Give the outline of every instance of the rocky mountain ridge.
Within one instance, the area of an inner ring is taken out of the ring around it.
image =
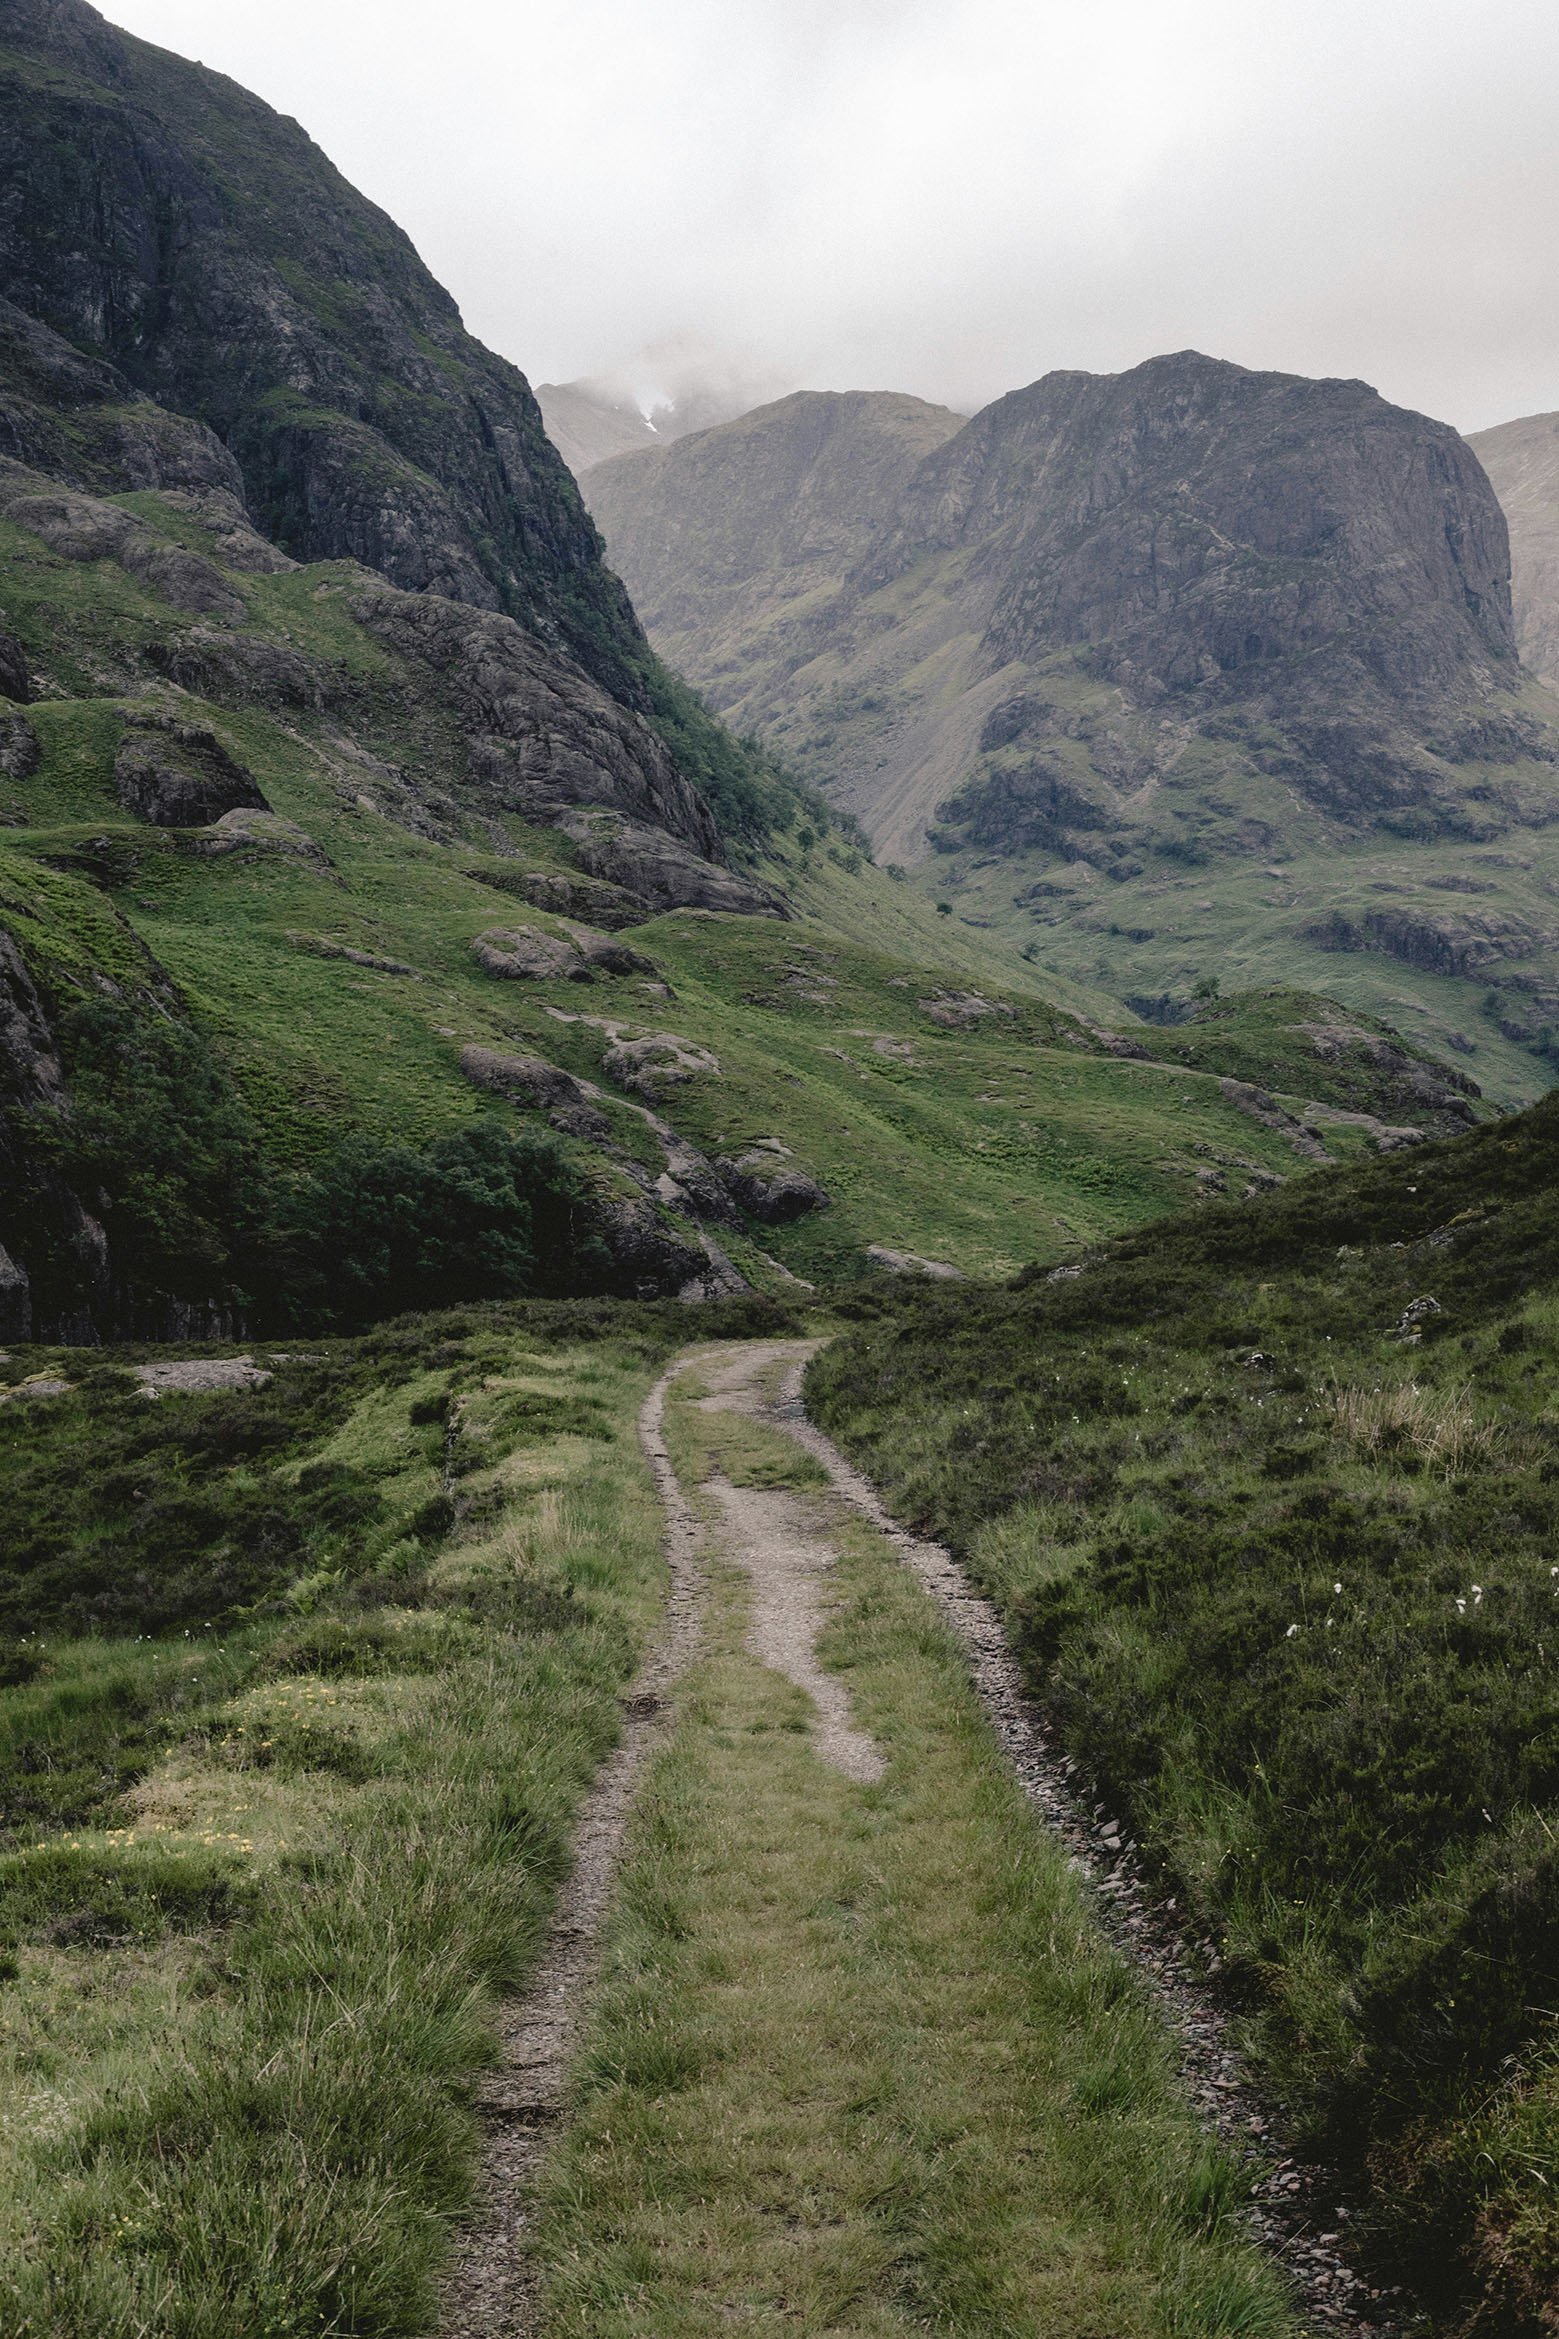
[[[1516,652],[1506,522],[1477,458],[1450,428],[1390,406],[1365,384],[1253,373],[1188,351],[1109,377],[1059,373],[996,402],[897,472],[856,463],[849,525],[810,548],[771,523],[771,512],[804,511],[823,478],[820,402],[792,399],[664,451],[621,456],[588,476],[585,490],[653,635],[734,722],[760,730],[863,822],[883,859],[908,865],[959,914],[1012,933],[1026,923],[1044,960],[1129,999],[1241,969],[1317,982],[1316,952],[1347,959],[1362,1001],[1390,1013],[1380,956],[1461,981],[1472,971],[1434,894],[1470,846],[1480,858],[1465,880],[1491,896],[1502,1000],[1479,1033],[1477,1003],[1444,995],[1419,1002],[1443,1044],[1483,1047],[1520,1094],[1512,1050],[1548,1045],[1550,920],[1536,913],[1558,790],[1559,724]],[[1365,927],[1371,887],[1417,895],[1400,927]],[[1293,876],[1303,898],[1268,904],[1262,891]],[[1318,901],[1328,866],[1351,898]]]

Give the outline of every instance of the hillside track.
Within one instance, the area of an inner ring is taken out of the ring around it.
[[[624,1736],[593,1788],[576,1839],[575,1859],[534,1984],[503,2021],[501,2062],[478,2096],[487,2131],[480,2214],[464,2236],[444,2294],[443,2339],[528,2339],[544,2329],[543,2273],[531,2250],[535,2174],[567,2108],[570,2069],[589,2020],[608,1917],[637,1789],[649,1757],[667,1733],[672,1693],[699,1647],[706,1603],[704,1556],[737,1564],[753,1584],[752,1653],[804,1689],[817,1710],[812,1739],[820,1758],[855,1778],[877,1775],[876,1750],[853,1723],[841,1686],[819,1669],[813,1644],[834,1553],[806,1506],[779,1492],[759,1496],[712,1478],[700,1516],[676,1476],[665,1444],[664,1408],[675,1379],[690,1368],[701,1376],[700,1410],[741,1413],[793,1441],[824,1470],[832,1487],[891,1547],[955,1633],[995,1739],[1032,1809],[1063,1843],[1105,1934],[1130,1961],[1175,2044],[1184,2091],[1204,2123],[1251,2172],[1250,2228],[1257,2243],[1282,2266],[1307,2327],[1356,2339],[1391,2339],[1390,2301],[1362,2281],[1341,2255],[1335,2187],[1278,2153],[1275,2121],[1244,2073],[1213,1995],[1168,1916],[1152,1903],[1129,1839],[1082,1791],[1080,1778],[1024,1689],[997,1613],[944,1548],[911,1535],[888,1515],[871,1485],[806,1417],[801,1391],[806,1369],[820,1341],[745,1342],[687,1351],[669,1367],[644,1405],[638,1429],[664,1505],[671,1587],[663,1628],[624,1702]]]

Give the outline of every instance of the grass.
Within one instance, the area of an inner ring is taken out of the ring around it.
[[[1074,1279],[923,1298],[828,1350],[812,1370],[811,1401],[907,1516],[951,1538],[996,1598],[1066,1740],[1141,1842],[1198,1936],[1213,1942],[1231,2003],[1307,2145],[1345,2167],[1364,2200],[1372,2247],[1420,2287],[1437,2332],[1532,2333],[1546,2314],[1559,2247],[1554,2201],[1555,1708],[1559,1271],[1551,1102],[1526,1115],[1401,1159],[1322,1174],[1241,1210],[1216,1208],[1101,1249]]]
[[[544,2328],[559,2339],[694,2339],[730,2330],[891,2333],[936,2329],[973,2335],[1279,2334],[1292,2328],[1278,2284],[1243,2241],[1238,2177],[1186,2112],[1163,2036],[1124,1965],[1095,1932],[1076,1881],[1000,1761],[956,1647],[898,1560],[875,1534],[794,1491],[837,1549],[820,1657],[847,1680],[857,1724],[873,1733],[889,1762],[881,1785],[856,1786],[821,1764],[808,1742],[808,1700],[748,1652],[746,1575],[717,1563],[706,1643],[671,1739],[640,1796],[610,1938],[606,1985],[583,2056],[572,2119],[546,2171],[540,2247],[552,2273]],[[713,1464],[743,1483],[785,1490],[814,1483],[779,1451],[790,1442],[733,1414],[693,1411],[686,1382],[667,1419],[679,1470],[694,1487]]]
[[[292,1390],[292,1441],[228,1465],[251,1492],[370,1477],[381,1501],[367,1534],[279,1569],[251,1615],[150,1639],[74,1637],[57,1620],[16,1640],[0,1705],[10,1796],[0,1871],[0,2326],[20,2339],[211,2335],[423,2332],[451,2223],[470,2199],[476,2140],[465,2084],[490,2054],[495,1999],[521,1982],[540,1938],[577,1801],[617,1731],[617,1704],[662,1598],[661,1519],[632,1426],[644,1389],[684,1327],[680,1312],[518,1309],[430,1319],[327,1348],[334,1381],[323,1403],[316,1374]],[[94,1423],[125,1400],[102,1388],[28,1408],[28,1471],[91,1479]],[[161,1400],[143,1471],[173,1478],[199,1425],[235,1401],[196,1396]],[[90,1557],[90,1530],[61,1503],[53,1580]],[[240,1401],[276,1410],[287,1383]]]

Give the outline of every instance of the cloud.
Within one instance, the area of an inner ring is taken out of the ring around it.
[[[1081,11],[1072,0],[600,0],[460,0],[440,11],[395,0],[109,0],[116,22],[229,73],[302,121],[350,177],[402,221],[481,335],[539,379],[631,375],[657,347],[714,350],[763,385],[902,388],[968,408],[1059,365],[1113,370],[1165,349],[1195,345],[1248,364],[1353,376],[1468,428],[1559,403],[1559,308],[1550,286],[1559,220],[1559,12],[1540,0],[1124,0]]]

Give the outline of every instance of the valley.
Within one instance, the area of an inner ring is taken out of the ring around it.
[[[724,2333],[1057,2339],[1544,2339],[1558,2316],[1555,1624],[1559,722],[1545,612],[1551,416],[1464,438],[1355,381],[1256,371],[1184,350],[1110,373],[1055,370],[970,414],[892,391],[755,395],[672,339],[654,398],[629,367],[540,385],[478,340],[406,236],[285,114],[73,0],[5,0],[0,64],[0,2339],[714,2339]]]
[[[1332,990],[1468,1065],[1491,1096],[1523,1102],[1546,1086],[1552,988],[1554,702],[1518,660],[1504,519],[1474,456],[1446,427],[1390,407],[1362,384],[1256,374],[1184,351],[1113,378],[1057,373],[970,419],[889,395],[800,395],[666,448],[626,452],[587,473],[584,491],[654,639],[736,725],[757,731],[868,828],[876,854],[958,918],[1154,1021],[1184,1013],[1202,979]]]

